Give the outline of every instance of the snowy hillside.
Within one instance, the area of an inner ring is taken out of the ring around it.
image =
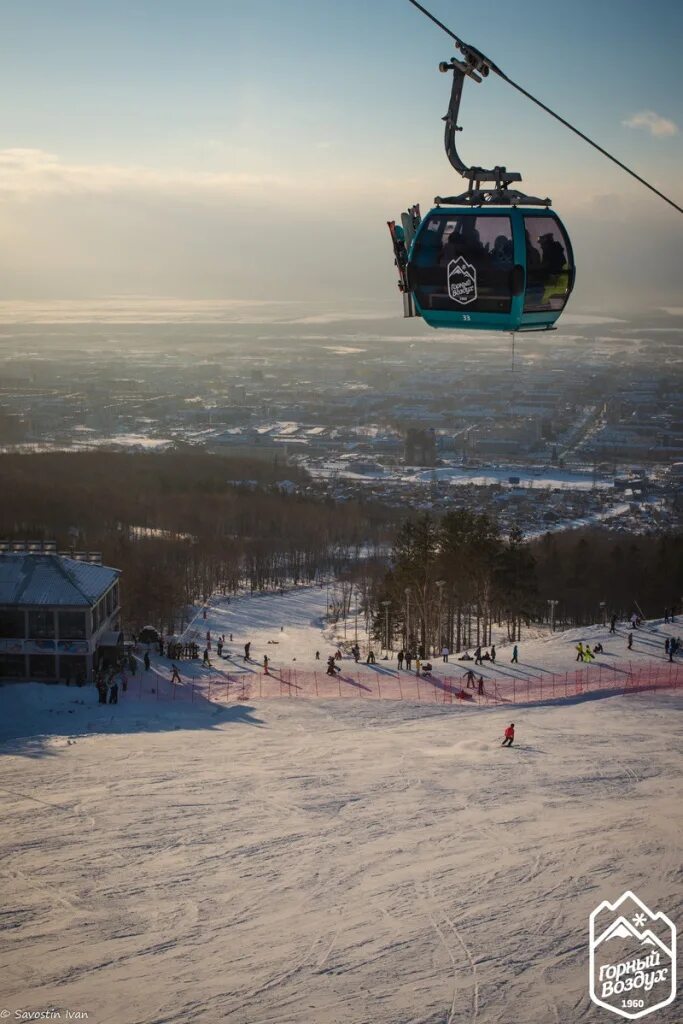
[[[117,706],[99,706],[94,689],[22,684],[0,687],[0,860],[4,894],[2,1005],[14,1010],[87,1011],[91,1022],[285,1024],[565,1024],[598,1018],[588,996],[588,917],[597,904],[632,889],[651,907],[681,919],[680,851],[680,689],[509,707],[361,700],[161,701],[157,693],[136,695],[134,680]],[[321,619],[319,590],[239,600],[200,613],[191,629],[233,632],[230,658],[219,671],[256,675],[263,652],[273,652],[274,673],[294,663],[314,668],[316,644],[325,656],[333,647]],[[518,666],[510,666],[510,648],[501,647],[501,671],[562,671],[575,664],[574,634],[524,641]],[[640,633],[635,658],[663,660],[660,624]],[[210,671],[183,661],[184,688]],[[517,736],[512,749],[501,749],[502,732],[514,715]],[[679,1020],[675,1005],[657,1013],[660,1024]],[[237,656],[247,638],[253,643],[251,663]],[[589,635],[624,647],[598,627]],[[162,674],[170,663],[154,657]],[[443,668],[462,675],[458,662]]]
[[[33,690],[52,694],[53,711],[33,712],[36,734],[1,745],[3,829],[0,836],[6,924],[2,945],[4,1003],[12,1008],[81,1008],[95,1021],[293,1022],[300,1024],[436,1022],[556,1024],[595,1018],[587,994],[587,921],[593,907],[631,887],[648,903],[680,919],[680,818],[676,812],[682,761],[676,752],[682,696],[659,693],[516,711],[518,746],[502,750],[499,740],[509,717],[505,710],[417,706],[403,702],[281,701],[225,708],[134,702],[113,709],[78,705],[75,690],[30,686],[25,691],[25,724]],[[657,1019],[673,1024],[678,1012],[669,1006]],[[0,691],[4,711],[11,688]]]
[[[206,609],[199,610],[182,637],[197,642],[201,653],[211,639],[210,666],[182,659],[178,664],[185,689],[176,691],[177,699],[190,699],[190,687],[212,699],[229,700],[281,696],[377,697],[430,702],[452,700],[465,684],[465,673],[471,669],[483,678],[483,696],[469,690],[472,701],[484,703],[544,700],[586,693],[619,690],[645,682],[660,685],[683,684],[683,666],[669,662],[664,641],[683,633],[683,620],[665,624],[660,620],[646,623],[635,630],[619,622],[613,635],[607,626],[592,626],[552,634],[548,627],[527,628],[519,645],[518,662],[512,663],[513,646],[501,629],[494,633],[496,661],[473,665],[474,646],[469,649],[470,661],[452,654],[446,665],[440,656],[430,658],[433,668],[429,679],[417,683],[414,673],[398,672],[395,649],[387,660],[380,644],[368,637],[363,616],[352,614],[344,622],[327,622],[328,603],[332,605],[334,595],[324,588],[308,587],[277,594],[267,593],[228,599],[216,598]],[[160,674],[160,695],[170,697],[171,661],[149,648],[152,666]],[[589,663],[577,662],[578,643],[604,647]],[[338,649],[343,653],[338,678],[326,677],[326,660]],[[350,652],[357,638],[363,656],[357,665]],[[227,638],[220,658],[215,647],[220,636]],[[374,665],[365,664],[370,648],[378,659]],[[269,659],[269,678],[263,675],[263,655]],[[244,660],[244,644],[250,643],[249,660]],[[134,694],[140,686],[140,675],[131,685]],[[633,632],[633,647],[628,649],[628,634]],[[148,685],[152,677],[143,675]]]

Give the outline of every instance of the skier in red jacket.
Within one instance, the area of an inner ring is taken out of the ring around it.
[[[505,729],[504,740],[501,746],[506,746],[511,747],[513,743],[514,739],[514,723],[512,723]]]

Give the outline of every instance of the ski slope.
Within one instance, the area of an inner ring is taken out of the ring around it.
[[[99,706],[94,689],[16,683],[0,687],[0,875],[4,899],[0,954],[0,1010],[86,1012],[90,1022],[281,1024],[571,1024],[603,1014],[588,1001],[588,915],[600,902],[632,889],[652,908],[681,920],[680,718],[683,693],[662,691],[513,708],[355,700],[267,700],[224,705],[198,699],[194,704],[123,695],[117,706]],[[323,622],[326,592],[304,590],[214,603],[189,629],[234,633],[226,671],[255,673],[263,651],[276,663],[313,663],[318,643],[325,656],[334,640]],[[578,634],[540,634],[520,644],[520,666],[509,666],[509,649],[501,647],[501,666],[525,673],[573,665]],[[658,622],[643,629],[633,658],[659,658],[664,626]],[[514,713],[517,741],[511,750],[500,748],[502,733]],[[657,1012],[657,1022],[672,1024],[681,1018],[675,1005]],[[250,639],[254,661],[241,664],[237,651]],[[180,662],[189,680],[207,670]],[[160,672],[170,663],[154,657]]]
[[[511,1024],[555,1024],[597,1019],[587,994],[587,921],[593,907],[630,887],[649,905],[680,919],[680,728],[681,694],[647,694],[516,710],[518,746],[502,750],[499,738],[510,717],[504,710],[417,706],[399,702],[265,701],[257,706],[165,705],[146,700],[98,708],[91,690],[27,685],[0,688],[1,857],[4,900],[2,1003],[12,1010],[86,1010],[91,1021],[335,1024]],[[656,1019],[674,1024],[679,1012],[669,1006]]]
[[[258,593],[229,599],[217,597],[204,609],[199,609],[182,636],[197,641],[201,653],[211,635],[211,668],[185,659],[177,663],[184,683],[198,683],[206,694],[209,684],[229,679],[245,686],[248,697],[279,693],[279,686],[259,684],[265,654],[269,660],[269,672],[274,679],[291,679],[299,694],[329,694],[337,688],[325,678],[326,658],[339,648],[345,656],[339,664],[346,684],[341,694],[396,696],[418,699],[414,675],[402,671],[398,687],[396,651],[386,662],[379,643],[367,636],[363,613],[349,615],[346,624],[326,621],[328,604],[333,605],[334,593],[323,587],[301,587],[280,593]],[[493,632],[497,651],[497,663],[484,662],[480,667],[453,654],[445,665],[440,656],[431,656],[436,688],[460,691],[468,668],[483,676],[487,694],[498,692],[508,699],[529,693],[531,699],[546,699],[552,695],[554,677],[556,694],[571,693],[576,670],[581,670],[581,690],[622,688],[628,680],[648,672],[664,680],[675,677],[664,649],[665,638],[683,634],[683,619],[668,625],[659,620],[644,623],[634,631],[625,622],[618,623],[616,634],[610,634],[608,626],[597,625],[553,633],[545,625],[526,629],[519,644],[519,662],[511,663],[512,645],[501,628]],[[600,642],[605,650],[588,665],[576,663],[578,641],[593,647]],[[170,680],[172,662],[149,649],[152,664],[164,680]],[[349,651],[357,638],[362,651],[361,663],[356,665]],[[216,655],[216,639],[225,634],[227,643],[221,658]],[[378,658],[375,667],[364,664],[370,647]],[[244,644],[251,644],[249,662],[244,661]],[[633,649],[627,649],[628,633],[633,632]],[[429,699],[427,691],[419,696]]]

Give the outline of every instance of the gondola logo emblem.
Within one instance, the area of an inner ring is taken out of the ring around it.
[[[465,260],[464,256],[458,256],[457,259],[450,260],[447,269],[448,294],[453,301],[462,305],[469,304],[477,300],[477,285],[476,270],[474,266]]]
[[[673,1002],[676,996],[676,926],[663,912],[653,913],[632,891],[627,891],[613,904],[605,900],[590,914],[590,998],[596,1004],[624,1018],[632,1020],[640,1019]]]

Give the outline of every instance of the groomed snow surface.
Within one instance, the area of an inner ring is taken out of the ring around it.
[[[0,958],[0,1008],[29,1011],[85,1011],[93,1024],[227,1021],[242,1024],[552,1024],[615,1019],[588,1001],[588,915],[601,902],[631,889],[651,908],[680,921],[680,689],[509,708],[401,701],[279,699],[223,704],[125,696],[117,706],[98,706],[94,690],[18,683],[0,688],[0,858],[4,903]],[[315,615],[304,621],[304,593],[242,600],[209,612],[236,627],[243,606],[250,604],[254,656],[260,658],[281,614],[291,648],[279,647],[281,660],[313,657],[322,624]],[[529,672],[545,650],[548,669],[572,661],[572,639],[561,636],[522,643],[519,658]],[[514,714],[517,740],[513,749],[500,748],[502,732]],[[675,1003],[650,1018],[668,1024],[681,1020]]]

